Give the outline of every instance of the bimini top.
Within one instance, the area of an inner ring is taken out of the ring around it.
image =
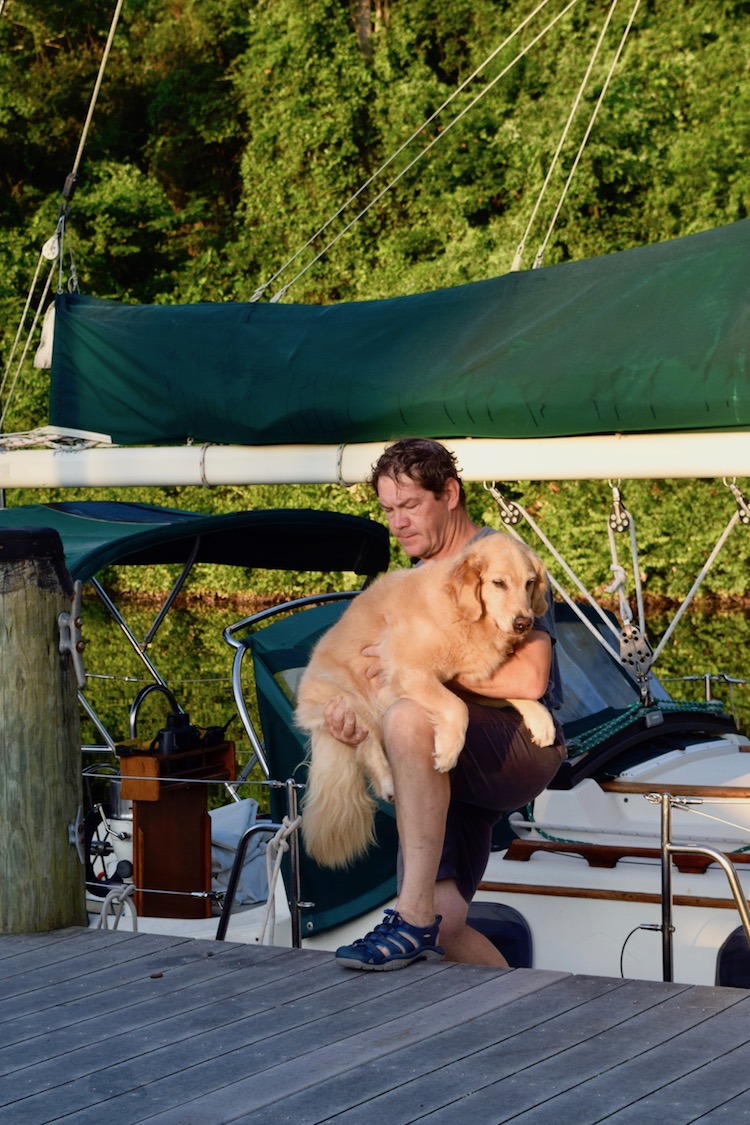
[[[57,297],[49,419],[52,425],[105,433],[120,445],[202,442],[244,446],[311,445],[381,442],[408,435],[442,438],[532,439],[589,435],[741,430],[750,427],[750,220],[647,247],[411,296],[325,306],[259,303],[135,306],[65,294]]]
[[[184,563],[198,539],[196,561],[265,569],[312,571],[348,571],[368,577],[387,569],[389,561],[388,529],[372,520],[336,512],[298,509],[253,510],[210,516],[144,504],[90,501],[21,506],[0,510],[0,530],[47,527],[59,532],[71,578],[85,581],[109,564]]]

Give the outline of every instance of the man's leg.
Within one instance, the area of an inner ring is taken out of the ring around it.
[[[558,769],[563,752],[562,746],[541,749],[532,744],[518,711],[507,708],[502,710],[469,704],[470,719],[466,744],[451,778],[451,801],[447,818],[445,843],[439,868],[436,895],[436,911],[443,916],[439,938],[449,960],[502,966],[508,964],[491,941],[467,924],[468,905],[483,877],[492,846],[492,829],[505,810],[523,806],[541,791]]]
[[[440,944],[445,950],[446,959],[450,961],[508,967],[508,962],[490,940],[467,923],[468,904],[462,896],[455,881],[451,879],[442,879],[437,883],[435,893],[435,908],[442,917],[439,933]]]
[[[425,712],[412,700],[402,699],[390,708],[385,718],[384,739],[394,779],[395,807],[403,869],[403,876],[398,899],[399,914],[412,925],[427,926],[433,923],[435,916],[435,883],[443,845],[447,811],[450,798],[450,781],[448,775],[437,772],[433,764],[434,729]]]
[[[387,713],[384,725],[384,739],[394,779],[395,804],[403,872],[397,911],[386,910],[384,921],[363,938],[336,950],[336,960],[342,967],[377,971],[403,967],[417,960],[443,958],[443,949],[438,944],[438,921],[435,914],[435,885],[444,839],[446,818],[450,795],[450,782],[447,774],[438,774],[433,765],[434,730],[424,711],[411,700],[400,700]]]

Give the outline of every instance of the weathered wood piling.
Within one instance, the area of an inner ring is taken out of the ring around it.
[[[72,656],[60,652],[58,616],[70,611],[74,588],[65,566],[61,537],[53,529],[20,527],[0,533],[0,934],[39,932],[85,924],[84,872],[70,831],[82,801],[80,724]]]

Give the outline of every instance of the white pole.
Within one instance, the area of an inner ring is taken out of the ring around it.
[[[79,450],[6,449],[0,453],[0,488],[73,487],[78,488],[193,485],[230,485],[284,483],[356,483],[366,479],[375,460],[389,442],[377,442],[347,445],[251,446],[194,445],[162,448],[108,447]],[[531,439],[446,439],[445,444],[456,452],[464,480],[579,480],[750,477],[750,432],[740,432],[593,436]]]

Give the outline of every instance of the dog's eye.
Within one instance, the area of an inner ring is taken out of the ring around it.
[[[531,590],[535,587],[536,583],[536,578],[530,578],[526,584],[526,589]]]
[[[493,585],[498,588],[503,590],[507,589],[507,583],[505,579],[493,579]]]

